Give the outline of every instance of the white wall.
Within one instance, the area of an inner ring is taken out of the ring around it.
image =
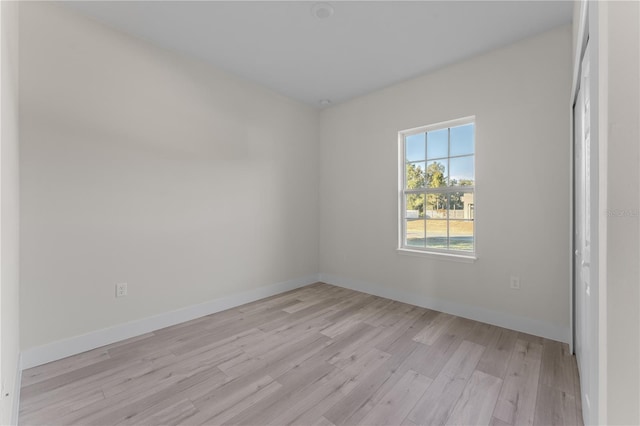
[[[569,25],[323,111],[321,118],[320,219],[320,268],[326,280],[379,289],[388,295],[393,293],[486,320],[493,318],[565,341],[569,340],[569,172],[569,117],[566,104],[570,94],[572,33]],[[458,263],[434,258],[407,256],[397,252],[398,189],[397,131],[471,115],[476,115],[477,247],[478,260],[474,263]],[[509,275],[521,276],[520,291],[509,290]]]
[[[1,126],[0,165],[0,255],[1,259],[0,270],[0,320],[1,324],[0,335],[1,344],[0,359],[0,381],[2,385],[0,413],[0,424],[5,425],[14,423],[18,394],[17,386],[19,382],[17,375],[19,364],[19,232],[19,179],[18,144],[18,4],[13,2],[2,1],[0,5],[1,23],[1,86],[0,90],[1,106],[0,128]]]
[[[608,75],[607,172],[607,242],[607,363],[608,389],[607,402],[608,424],[640,424],[640,264],[640,212],[640,31],[638,23],[640,2],[607,2]]]
[[[21,209],[21,318],[23,351],[52,342],[241,292],[318,273],[318,176],[317,153],[319,126],[317,111],[205,65],[124,35],[52,4],[22,3],[20,19]],[[129,283],[129,297],[116,299],[113,286],[120,281]]]

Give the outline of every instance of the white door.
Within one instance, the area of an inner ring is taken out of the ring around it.
[[[574,239],[575,254],[574,273],[575,286],[574,290],[575,298],[575,350],[580,372],[582,403],[588,409],[584,412],[589,413],[589,392],[591,384],[590,374],[591,370],[590,348],[595,348],[592,337],[595,331],[591,329],[593,326],[591,304],[590,269],[591,251],[591,221],[590,208],[591,204],[590,131],[589,54],[589,45],[587,44],[581,67],[581,80],[574,110],[574,223],[575,230]],[[590,419],[585,419],[585,424],[589,423]]]

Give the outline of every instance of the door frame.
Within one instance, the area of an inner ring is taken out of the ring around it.
[[[607,204],[607,139],[608,107],[607,103],[608,77],[608,8],[606,2],[591,0],[580,0],[576,6],[578,12],[573,24],[577,28],[573,61],[573,73],[569,106],[570,122],[570,216],[569,242],[571,248],[569,265],[570,271],[570,350],[574,352],[576,332],[575,304],[576,298],[574,269],[575,265],[574,180],[574,120],[573,111],[580,85],[582,60],[587,42],[589,40],[590,58],[590,80],[589,85],[591,110],[590,115],[590,163],[591,179],[589,183],[591,200],[589,208],[591,219],[591,268],[590,272],[591,296],[591,320],[589,326],[592,347],[586,348],[589,352],[589,371],[582,374],[590,374],[589,407],[583,405],[583,416],[585,423],[602,424],[607,423],[607,353],[606,264],[607,219],[604,210]]]
[[[570,126],[570,156],[569,173],[570,185],[569,189],[570,193],[569,200],[570,206],[569,221],[570,227],[569,231],[570,257],[569,267],[570,287],[570,336],[569,343],[570,353],[575,354],[576,327],[575,312],[575,258],[574,254],[576,249],[575,244],[575,177],[575,162],[574,157],[575,153],[574,149],[575,139],[575,125],[574,110],[577,99],[582,74],[581,69],[581,65],[589,35],[587,8],[588,1],[582,0],[580,3],[579,21],[572,24],[578,25],[578,29],[575,42],[576,43],[575,54],[573,61],[572,82],[569,106]]]

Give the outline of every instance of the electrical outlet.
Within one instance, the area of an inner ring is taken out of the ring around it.
[[[517,276],[511,276],[510,279],[510,288],[513,289],[520,289],[520,278]]]
[[[128,291],[127,284],[128,283],[120,283],[116,284],[116,298],[118,298],[126,296]]]

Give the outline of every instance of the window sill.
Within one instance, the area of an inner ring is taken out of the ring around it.
[[[474,255],[466,255],[447,253],[435,252],[429,251],[415,250],[404,248],[397,248],[396,250],[398,254],[411,256],[422,257],[428,257],[451,261],[466,263],[474,263],[478,258]]]

